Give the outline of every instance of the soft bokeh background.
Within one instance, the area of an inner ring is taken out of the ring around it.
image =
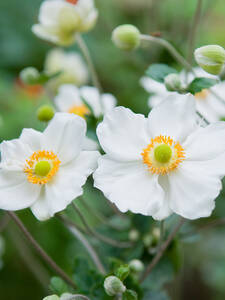
[[[169,63],[178,67],[167,51],[156,45],[146,46],[134,53],[125,53],[115,48],[111,41],[111,32],[118,24],[131,23],[137,26],[144,33],[161,32],[161,36],[171,41],[185,56],[187,52],[187,39],[197,0],[96,0],[96,5],[99,9],[99,20],[95,29],[84,37],[89,47],[103,86],[105,91],[115,94],[120,104],[130,108],[136,112],[147,114],[148,110],[147,102],[148,96],[138,82],[150,63],[157,62]],[[33,65],[42,71],[46,53],[53,46],[38,39],[31,33],[31,27],[36,21],[41,0],[0,0],[0,140],[16,138],[24,127],[31,127],[42,130],[44,126],[36,118],[36,109],[42,103],[47,103],[51,100],[39,90],[23,88],[18,82],[18,74],[22,68]],[[193,299],[216,300],[225,300],[225,231],[222,225],[211,229],[203,230],[201,236],[195,236],[193,243],[185,244],[181,256],[182,265],[179,276],[171,277],[170,271],[162,269],[157,275],[162,277],[172,299],[179,300]],[[5,243],[5,252],[3,250],[0,274],[0,300],[40,300],[49,293],[48,286],[51,272],[30,247],[12,222],[4,229],[4,223],[8,220],[3,218],[0,222],[0,230],[5,229],[2,234],[3,241],[0,240],[0,249]],[[51,256],[68,272],[72,272],[74,259],[79,254],[85,255],[82,247],[63,227],[57,219],[42,223],[38,222],[27,209],[19,214],[35,237]],[[225,46],[224,26],[225,6],[224,0],[204,0],[204,9],[196,42],[196,46],[213,43]],[[85,190],[85,196],[93,207],[110,217],[111,209],[98,191],[92,191],[90,181]],[[225,196],[222,194],[217,201],[217,207],[212,218],[223,218],[225,213]],[[167,299],[164,294],[158,294],[156,287],[151,281],[153,293],[144,299]],[[87,217],[91,225],[103,230],[96,218],[90,217],[87,212]],[[105,245],[101,243],[96,245],[98,252],[104,254]],[[146,224],[146,219],[141,218],[131,224]],[[107,256],[116,254],[113,249],[108,247]],[[203,220],[196,226],[201,226],[207,221]]]

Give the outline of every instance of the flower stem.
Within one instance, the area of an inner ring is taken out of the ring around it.
[[[165,241],[161,246],[158,251],[158,252],[155,256],[151,262],[147,267],[144,273],[140,279],[140,282],[143,282],[148,276],[151,272],[152,270],[157,264],[160,260],[162,256],[170,244],[181,227],[184,224],[185,220],[186,219],[181,218],[177,225],[173,230]]]
[[[16,214],[12,212],[8,211],[8,215],[12,218],[17,225],[24,234],[29,241],[35,249],[46,262],[49,266],[50,265],[53,270],[60,276],[69,284],[75,289],[76,289],[76,285],[75,284],[71,279],[48,255],[42,248],[38,243],[33,237]]]
[[[193,71],[192,67],[183,57],[175,48],[174,46],[167,41],[161,38],[150,36],[152,35],[146,35],[142,34],[141,37],[142,40],[156,43],[166,48],[171,54],[178,62],[179,63],[184,66],[184,68],[193,73]]]
[[[79,216],[83,224],[86,228],[89,233],[97,238],[102,241],[106,243],[111,245],[112,246],[120,248],[128,248],[132,246],[133,245],[129,242],[120,242],[107,237],[102,235],[95,231],[89,226],[79,208],[73,202],[72,205],[74,209]]]
[[[106,272],[104,267],[99,258],[97,253],[87,240],[78,229],[74,223],[71,226],[71,222],[67,221],[63,216],[58,215],[58,217],[69,230],[83,245],[89,254],[99,271],[104,275]]]

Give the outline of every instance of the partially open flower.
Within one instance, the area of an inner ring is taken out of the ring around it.
[[[34,25],[32,28],[33,32],[39,37],[46,40],[61,46],[68,46],[72,45],[75,41],[77,33],[84,32],[91,30],[94,26],[98,17],[98,13],[94,5],[94,0],[45,0],[42,4],[40,8],[39,19],[39,24]]]
[[[0,146],[1,153],[0,176],[0,208],[6,210],[18,210],[30,207],[37,219],[41,220],[45,220],[51,217],[56,213],[65,209],[68,204],[74,199],[82,194],[82,187],[85,183],[88,176],[95,170],[99,153],[96,151],[83,151],[86,129],[86,122],[81,118],[72,114],[62,113],[56,113],[53,119],[43,133],[37,131],[32,129],[24,129],[19,139],[8,141],[4,141]]]
[[[115,276],[109,276],[105,279],[104,284],[105,292],[110,296],[115,296],[113,295],[121,294],[125,292],[126,288],[120,279]]]
[[[121,107],[115,108],[105,116],[103,122],[97,127],[97,133],[100,143],[106,154],[98,160],[98,168],[94,174],[95,186],[100,189],[111,202],[115,203],[122,212],[130,211],[145,215],[149,215],[158,220],[164,219],[173,213],[179,214],[185,218],[192,219],[210,216],[215,206],[215,200],[222,188],[221,179],[225,174],[225,161],[224,157],[225,149],[225,122],[219,122],[211,124],[206,127],[200,127],[196,120],[195,103],[193,95],[179,95],[179,98],[170,97],[154,108],[147,118],[139,114],[135,114],[128,109]]]

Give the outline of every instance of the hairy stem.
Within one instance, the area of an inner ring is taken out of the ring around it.
[[[76,285],[75,284],[67,274],[54,262],[33,237],[16,214],[12,212],[8,211],[8,215],[12,218],[17,225],[24,234],[26,238],[27,238],[32,245],[39,254],[52,269],[60,276],[70,285],[75,289],[76,289]]]
[[[158,251],[158,252],[150,263],[147,267],[142,276],[140,279],[140,282],[142,282],[148,277],[152,270],[157,264],[160,260],[162,256],[170,244],[181,227],[184,224],[185,220],[186,219],[181,218],[177,225],[175,227],[170,234],[163,244],[161,246]]]

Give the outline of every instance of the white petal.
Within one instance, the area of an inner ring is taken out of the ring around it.
[[[76,86],[69,84],[64,84],[66,85],[62,85],[59,89],[58,95],[55,98],[55,104],[59,111],[64,112],[69,112],[69,111],[73,106],[78,105],[82,105],[82,100],[80,99],[79,90]]]
[[[39,198],[33,205],[31,208],[34,215],[40,220],[45,220],[51,217],[56,213],[65,209],[72,201],[83,193],[82,187],[85,183],[89,175],[96,169],[97,165],[97,160],[100,156],[97,151],[83,151],[76,159],[69,163],[61,167],[58,172],[55,176],[52,181],[46,184]]]
[[[193,161],[211,160],[224,153],[225,153],[225,122],[218,122],[209,125],[204,128],[200,128],[190,135],[184,143],[183,146],[185,150],[186,154],[186,159]]]
[[[60,43],[59,37],[55,34],[53,34],[53,30],[51,30],[48,28],[43,26],[43,25],[36,24],[32,26],[32,32],[37,36],[45,40],[56,44]]]
[[[23,143],[28,145],[32,151],[36,151],[41,149],[41,140],[43,136],[43,133],[40,132],[30,128],[30,129],[25,128],[24,130],[23,128],[21,135],[20,134],[20,139]]]
[[[25,174],[21,171],[9,171],[1,168],[0,173],[0,209],[8,210],[12,210],[12,211],[26,208],[33,204],[37,199],[40,192],[40,186],[35,184],[29,183]]]
[[[100,95],[97,89],[93,87],[85,86],[81,88],[80,89],[80,93],[81,95],[91,107],[93,110],[95,116],[98,117],[100,116],[102,111],[101,110],[100,99]]]
[[[126,108],[122,107],[116,107],[110,112],[106,114],[103,121],[97,128],[97,135],[99,139],[101,145],[105,152],[114,158],[119,160],[130,161],[142,159],[141,153],[143,149],[147,146],[150,141],[151,137],[147,131],[147,119],[143,115],[134,113],[130,110]]]
[[[94,141],[94,140],[87,137],[85,137],[83,146],[82,150],[92,151],[97,150],[99,150],[99,146],[97,142]]]
[[[117,102],[116,98],[111,94],[103,94],[102,97],[102,101],[104,108],[104,114],[110,111],[116,106]]]
[[[158,183],[158,175],[152,175],[141,162],[119,162],[111,159],[107,154],[99,159],[98,164],[98,168],[94,174],[94,185],[103,192],[106,197],[112,202],[116,204],[119,209],[123,212],[125,212],[129,210],[135,213],[140,213],[144,215],[151,215],[157,212],[161,206],[164,195],[163,190]]]
[[[189,95],[178,95],[176,96],[171,96],[154,108],[150,113],[148,119],[148,123],[149,129],[153,137],[164,135],[169,136],[177,141],[181,142],[195,129],[196,125],[195,101],[193,96]]]
[[[161,95],[153,95],[149,97],[148,104],[149,107],[152,108],[160,104],[162,101],[166,99],[167,98]]]
[[[62,8],[69,5],[65,1],[59,0],[48,0],[43,2],[40,8],[39,18],[39,22],[44,25],[47,26],[57,26],[59,13]]]
[[[141,84],[145,89],[147,91],[151,93],[160,94],[158,95],[164,94],[165,96],[169,96],[169,93],[166,88],[164,84],[156,81],[150,78],[146,77],[142,77],[140,82]]]
[[[191,219],[196,219],[202,217],[206,217],[210,216],[215,206],[215,198],[218,196],[222,186],[219,176],[211,176],[206,172],[204,167],[201,168],[199,164],[185,161],[175,172],[171,172],[168,177],[169,179],[170,187],[169,191],[170,205],[171,209],[176,213],[186,218]]]
[[[43,133],[44,137],[42,146],[43,150],[47,150],[52,151],[59,156],[59,158],[63,164],[64,164],[73,159],[79,154],[83,146],[86,130],[86,122],[80,117],[73,114],[65,113],[56,113],[54,117],[51,121],[48,126]]]

